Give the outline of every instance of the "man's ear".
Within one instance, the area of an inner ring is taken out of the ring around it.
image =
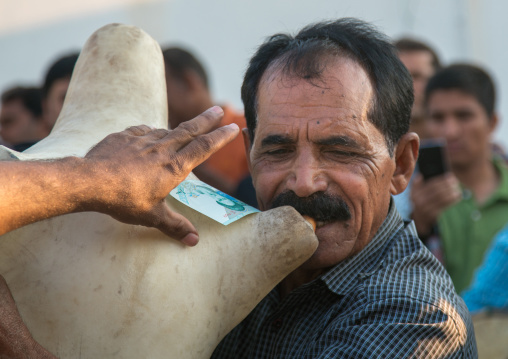
[[[499,118],[498,114],[494,112],[490,118],[489,121],[490,131],[491,135],[495,130],[497,127],[499,123]]]
[[[396,167],[392,178],[390,190],[392,195],[400,194],[405,190],[413,174],[413,173],[418,155],[419,145],[419,138],[417,134],[413,132],[409,132],[402,136],[397,145],[394,153]]]
[[[251,168],[250,154],[251,150],[251,144],[248,128],[243,128],[242,131],[242,133],[244,141],[245,151],[247,158],[248,167],[250,172],[252,173]]]

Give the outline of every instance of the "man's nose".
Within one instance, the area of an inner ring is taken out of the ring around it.
[[[298,155],[293,164],[293,166],[287,182],[287,189],[292,190],[298,197],[307,197],[317,192],[324,192],[327,188],[327,183],[326,176],[320,165],[320,161],[312,153],[306,152]]]
[[[452,118],[447,118],[444,122],[443,131],[442,136],[449,140],[455,139],[460,136],[460,126],[457,120],[456,120]]]

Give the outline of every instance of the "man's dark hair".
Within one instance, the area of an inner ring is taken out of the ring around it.
[[[163,55],[165,64],[170,70],[172,75],[177,78],[181,80],[184,78],[184,73],[187,71],[194,71],[200,78],[203,82],[206,88],[209,89],[208,78],[206,72],[204,68],[197,58],[188,51],[178,47],[170,47],[163,50]]]
[[[384,135],[389,152],[393,155],[394,146],[409,129],[411,109],[413,101],[413,88],[411,76],[399,59],[396,51],[390,40],[371,25],[358,19],[344,18],[338,20],[318,23],[305,27],[294,37],[287,34],[277,34],[267,39],[258,49],[250,61],[243,83],[241,92],[250,139],[253,143],[257,117],[257,99],[260,80],[267,69],[273,64],[283,69],[285,75],[305,79],[314,84],[316,80],[322,80],[322,75],[330,56],[344,57],[352,59],[366,71],[370,79],[375,93],[371,107],[368,113],[368,118]]]
[[[494,83],[490,75],[484,70],[477,66],[466,64],[455,64],[444,68],[436,73],[428,82],[425,91],[425,103],[427,103],[430,96],[434,91],[441,90],[458,90],[474,97],[481,105],[485,110],[488,116],[491,117],[495,110],[496,93]]]
[[[439,70],[442,66],[438,56],[435,50],[427,44],[421,41],[415,39],[409,38],[402,38],[394,42],[394,44],[398,52],[415,52],[420,51],[427,52],[431,55],[432,59],[432,66],[435,71]]]
[[[40,88],[32,87],[24,87],[18,86],[7,90],[3,92],[1,98],[1,102],[3,105],[12,101],[19,100],[23,103],[22,104],[27,110],[31,112],[36,119],[40,119],[42,114],[42,92]]]
[[[44,82],[42,89],[44,99],[48,94],[54,82],[60,79],[70,78],[73,72],[74,67],[80,54],[76,52],[62,57],[56,60],[49,68],[46,74]]]

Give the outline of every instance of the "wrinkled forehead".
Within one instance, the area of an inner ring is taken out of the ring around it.
[[[333,62],[327,63],[318,79],[309,79],[298,77],[278,66],[273,66],[266,71],[260,83],[258,95],[258,106],[257,110],[258,120],[254,142],[262,141],[264,136],[276,133],[289,136],[291,132],[297,132],[305,128],[306,137],[310,140],[328,135],[342,133],[357,138],[370,135],[374,126],[369,119],[369,112],[372,106],[373,90],[369,77],[360,65],[349,59],[335,58]]]
[[[309,68],[302,64],[297,67],[288,64],[287,60],[279,59],[272,62],[262,76],[258,85],[256,109],[257,115],[264,110],[259,107],[267,104],[275,95],[283,93],[287,96],[295,96],[294,88],[298,87],[305,91],[300,91],[301,100],[317,106],[322,105],[328,106],[333,104],[323,102],[323,98],[331,94],[335,96],[335,102],[344,106],[349,104],[351,108],[364,107],[367,102],[370,108],[373,104],[375,95],[373,83],[363,66],[349,56],[337,56],[330,55],[318,57],[314,60],[320,64],[314,64]]]
[[[359,116],[364,114],[358,112],[360,110],[370,110],[374,96],[373,86],[367,72],[355,61],[346,57],[330,56],[323,60],[318,75],[315,71],[307,76],[304,70],[296,72],[285,67],[285,63],[276,62],[271,64],[262,77],[258,86],[257,101],[257,114],[265,112],[268,107],[277,109],[289,102],[295,102],[303,105],[301,110],[310,114],[323,107],[333,106],[342,111],[356,112],[350,116]]]

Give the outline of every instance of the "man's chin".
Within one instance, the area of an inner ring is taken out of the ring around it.
[[[315,252],[301,267],[307,269],[323,269],[335,266],[336,264],[349,257],[354,249],[356,241],[355,241],[350,232],[350,224],[346,221],[335,221],[331,222],[317,224],[316,230],[315,232],[319,242],[318,248]]]

